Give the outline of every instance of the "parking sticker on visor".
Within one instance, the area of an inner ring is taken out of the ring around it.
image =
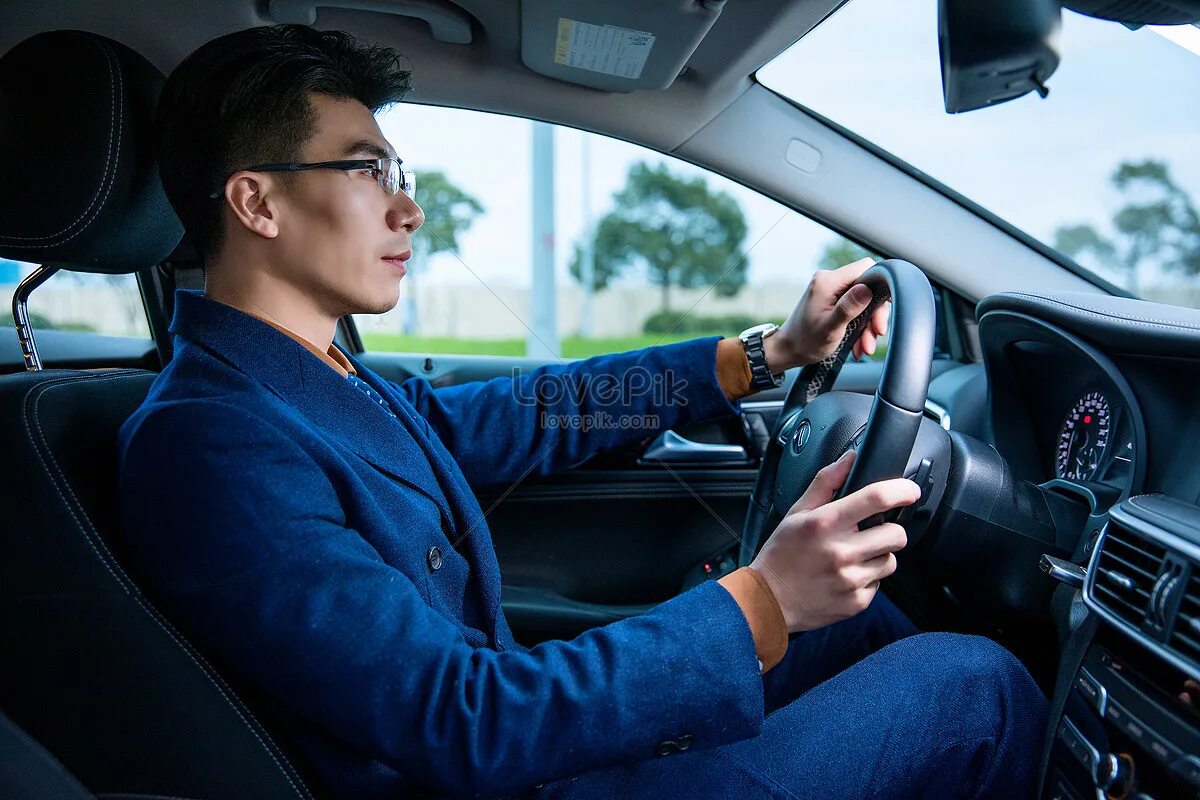
[[[652,33],[608,25],[596,25],[560,17],[558,24],[555,58],[556,63],[619,77],[639,79],[656,37]]]

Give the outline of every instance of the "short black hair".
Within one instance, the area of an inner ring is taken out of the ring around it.
[[[297,161],[315,128],[316,117],[308,96],[314,92],[359,101],[373,112],[402,99],[409,89],[410,71],[404,58],[391,47],[364,44],[344,32],[318,30],[302,25],[277,25],[240,31],[209,41],[181,62],[166,82],[159,103],[156,130],[157,150],[165,192],[202,258],[213,255],[223,243],[222,199],[209,199],[231,173],[256,163]]]

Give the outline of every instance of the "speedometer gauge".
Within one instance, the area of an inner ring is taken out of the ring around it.
[[[1099,392],[1089,392],[1078,400],[1064,421],[1059,433],[1056,454],[1056,472],[1059,478],[1080,481],[1092,480],[1103,461],[1109,444],[1111,428],[1110,407],[1107,399]]]

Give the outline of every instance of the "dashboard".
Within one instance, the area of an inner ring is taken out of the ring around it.
[[[1200,468],[1200,416],[1195,413],[1195,389],[1200,383],[1200,312],[1126,299],[1083,295],[1039,296],[1011,292],[986,298],[979,306],[979,333],[988,384],[987,438],[1019,479],[1087,502],[1092,512],[1074,537],[1059,543],[1071,557],[1054,559],[1050,573],[1061,581],[1053,602],[1061,647],[1040,791],[1041,800],[1200,798]]]
[[[1160,493],[1188,503],[1200,503],[1200,473],[1196,458],[1200,442],[1200,415],[1195,412],[1196,387],[1200,386],[1200,312],[1123,298],[1076,295],[1041,297],[1016,292],[991,296],[980,303],[979,337],[986,365],[988,392],[986,437],[1008,461],[1017,477],[1039,484],[1057,480],[1095,492],[1100,510],[1138,493]]]
[[[1056,480],[1070,482],[1090,490],[1109,505],[1121,496],[1137,492],[1134,479],[1145,472],[1138,469],[1137,430],[1145,430],[1140,409],[1126,382],[1112,378],[1115,366],[1101,354],[1089,357],[1062,343],[1024,340],[1009,343],[1005,353],[1029,423],[1027,436],[1033,437],[1028,449],[1010,446],[1022,432],[1009,430],[1006,439],[998,439],[997,446],[1015,464],[1020,477],[1038,483]],[[1022,451],[1034,453],[1033,459],[1022,458]],[[1002,422],[1000,428],[1013,426]]]

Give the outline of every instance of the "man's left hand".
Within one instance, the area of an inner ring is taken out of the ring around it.
[[[874,259],[866,258],[833,270],[821,270],[815,273],[801,300],[779,330],[763,342],[767,363],[772,372],[779,373],[789,368],[815,363],[832,354],[844,336],[847,324],[867,308],[872,298],[872,291],[864,285],[854,285],[860,276],[875,263]],[[889,304],[884,303],[877,309],[853,346],[854,358],[874,354],[878,338],[886,333]]]

